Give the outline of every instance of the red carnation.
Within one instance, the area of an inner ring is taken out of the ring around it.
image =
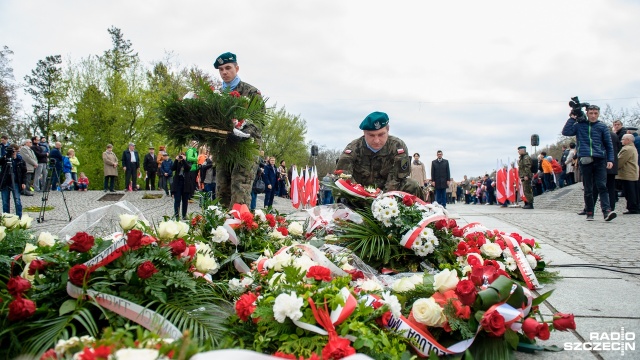
[[[502,240],[497,240],[494,242],[500,246],[501,250],[505,250],[506,246],[504,241]]]
[[[315,280],[322,281],[330,282],[331,280],[331,273],[330,269],[327,268],[322,266],[311,266],[307,272],[306,277],[310,278],[314,278]]]
[[[142,236],[143,238],[144,234],[142,231],[135,229],[131,230],[127,233],[127,245],[132,249],[136,249],[142,246]]]
[[[533,239],[525,239],[521,242],[527,245],[531,248],[533,249],[535,246],[535,240]]]
[[[198,215],[191,219],[191,225],[195,227],[197,224],[203,220],[203,216],[202,215]]]
[[[152,236],[146,235],[141,238],[141,245],[146,246],[157,242],[156,238],[155,238]]]
[[[475,302],[477,295],[477,290],[475,284],[471,280],[463,279],[465,280],[460,280],[456,286],[455,292],[462,304],[470,306]]]
[[[322,351],[322,360],[334,360],[341,359],[348,356],[352,355],[356,352],[354,348],[350,346],[351,342],[348,339],[337,337],[334,338],[329,340],[329,341]]]
[[[250,292],[242,295],[237,301],[235,305],[236,312],[239,317],[242,321],[247,321],[251,315],[255,311],[256,307],[255,301],[256,301],[258,297],[256,294]]]
[[[298,359],[295,355],[282,352],[278,351],[272,356],[279,358],[287,359],[298,360]]]
[[[274,215],[272,214],[267,214],[265,215],[267,222],[268,222],[270,227],[275,227],[276,225],[276,219]]]
[[[110,346],[105,345],[101,345],[96,347],[92,350],[97,359],[98,358],[102,358],[107,359],[112,352],[112,347]]]
[[[19,297],[31,288],[31,283],[27,280],[20,276],[16,276],[9,279],[7,283],[7,289],[10,294],[15,297]]]
[[[522,242],[522,238],[520,234],[516,233],[512,233],[508,235],[513,238],[518,242],[516,243],[520,244]]]
[[[77,232],[70,240],[70,244],[69,251],[76,251],[82,253],[89,251],[93,246],[95,242],[94,237],[85,232]]]
[[[171,241],[168,245],[171,249],[171,251],[173,256],[177,256],[183,253],[186,249],[186,242],[182,239],[178,239]]]
[[[77,286],[83,286],[84,283],[89,274],[87,266],[83,264],[74,265],[68,272],[69,280],[71,283]]]
[[[569,329],[576,330],[576,325],[573,314],[566,314],[558,312],[558,313],[554,314],[553,319],[553,325],[555,330],[562,331],[566,331]]]
[[[32,260],[30,264],[29,265],[29,269],[28,271],[29,275],[35,275],[36,272],[43,272],[45,268],[49,265],[48,262],[44,261],[45,260],[35,259],[37,260]]]
[[[57,355],[55,351],[55,349],[48,349],[40,358],[40,360],[57,360]]]
[[[360,279],[364,279],[364,273],[360,270],[354,269],[353,269],[345,271],[351,275],[352,281],[356,281]]]
[[[14,321],[21,320],[31,317],[35,313],[36,307],[35,303],[29,299],[25,299],[19,296],[9,304],[9,312],[8,317],[10,321]]]
[[[238,98],[241,97],[241,94],[237,91],[234,90],[229,93],[230,96]]]
[[[149,278],[154,274],[158,272],[158,271],[151,261],[146,261],[140,265],[139,266],[137,270],[137,274],[141,279],[145,279]]]
[[[452,230],[452,235],[456,237],[463,237],[464,232],[461,228],[457,227]]]
[[[490,311],[486,311],[481,320],[481,325],[483,329],[488,332],[491,336],[499,337],[503,335],[505,331],[505,324],[504,317],[498,312],[494,310]]]
[[[278,226],[277,231],[278,231],[284,236],[288,236],[289,233],[287,228],[283,226],[279,227]]]
[[[279,223],[284,223],[286,221],[285,217],[281,216],[276,216],[276,221]]]
[[[448,222],[448,228],[451,229],[457,228],[457,223],[455,219],[449,219]]]
[[[410,207],[411,206],[415,203],[414,202],[413,196],[409,195],[405,195],[402,199],[402,203],[406,206]]]

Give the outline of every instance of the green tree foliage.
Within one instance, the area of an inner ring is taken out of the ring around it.
[[[31,70],[31,75],[24,76],[28,86],[25,90],[26,93],[32,96],[34,102],[33,107],[33,119],[35,127],[45,136],[49,137],[49,131],[63,120],[60,111],[61,104],[66,95],[65,82],[63,78],[63,73],[61,68],[62,60],[60,55],[52,55],[38,61],[35,69]]]
[[[305,143],[305,137],[307,129],[306,122],[300,115],[292,115],[283,107],[278,110],[274,107],[267,110],[268,111],[267,122],[262,133],[262,148],[267,156],[275,156],[277,164],[284,159],[289,166],[294,164],[299,167],[309,164],[309,152]]]
[[[14,80],[13,71],[12,67],[10,65],[11,60],[10,57],[13,53],[6,45],[0,51],[0,129],[3,129],[3,132],[11,132],[16,124],[16,113],[17,109],[16,90],[17,86]]]

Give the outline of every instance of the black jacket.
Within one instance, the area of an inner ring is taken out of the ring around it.
[[[63,166],[63,156],[59,149],[54,147],[50,152],[49,157],[56,160],[55,167],[57,171],[61,174],[62,174]]]
[[[152,157],[150,153],[147,153],[144,158],[143,163],[143,167],[146,173],[147,172],[152,173],[156,173],[158,170],[157,162],[157,158],[155,155]]]
[[[31,146],[31,148],[36,156],[38,163],[41,164],[43,163],[46,164],[48,160],[48,158],[47,154],[40,145],[35,145],[35,144]]]
[[[122,166],[128,168],[134,167],[134,164],[135,164],[135,168],[138,169],[140,166],[140,160],[139,155],[137,151],[134,151],[135,161],[135,163],[132,163],[131,160],[131,154],[128,149],[123,152],[123,153],[121,161]]]
[[[27,171],[26,164],[19,154],[18,154],[16,158],[12,161],[15,180],[18,185],[26,184],[26,177]],[[11,188],[12,184],[12,179],[9,166],[6,157],[0,157],[0,167],[1,171],[0,176],[0,189]]]
[[[448,187],[447,183],[451,178],[449,165],[448,160],[444,159],[438,161],[437,159],[432,161],[431,170],[431,180],[435,182],[435,189],[445,189]]]

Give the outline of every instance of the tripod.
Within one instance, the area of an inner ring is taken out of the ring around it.
[[[15,194],[21,190],[19,189],[16,191],[15,175],[13,169],[13,158],[12,160],[13,151],[7,151],[6,158],[6,166],[4,174],[2,174],[2,178],[0,182],[0,188],[4,187],[6,177],[7,175],[6,171],[8,171],[10,174],[12,186],[11,190],[13,194],[14,202],[15,204],[17,197],[16,199],[17,194]],[[10,205],[10,198],[9,200],[8,199]]]
[[[39,215],[36,219],[38,223],[45,222],[44,216],[47,202],[48,202],[53,176],[57,177],[59,183],[59,174],[55,166],[55,159],[53,163],[49,163],[49,173],[47,178],[45,184],[42,195],[42,203],[40,209]],[[65,206],[69,221],[73,220],[72,219],[67,205],[66,198],[63,191],[61,191],[63,202]]]

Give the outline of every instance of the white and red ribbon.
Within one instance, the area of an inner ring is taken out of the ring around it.
[[[357,305],[357,301],[348,289],[345,287],[340,290],[339,294],[343,299],[345,303],[344,306],[337,306],[336,309],[332,310],[330,315],[331,323],[334,325],[338,325],[345,321],[354,311]],[[328,331],[318,326],[307,323],[297,320],[293,320],[293,323],[297,326],[303,329],[322,335],[329,335]]]
[[[406,248],[410,249],[415,241],[419,236],[421,232],[425,229],[427,225],[431,223],[443,219],[447,219],[446,215],[442,214],[434,214],[422,220],[413,228],[403,235],[400,244]]]
[[[528,288],[532,290],[542,288],[538,281],[536,276],[520,246],[515,239],[507,235],[503,235],[503,237],[506,241],[506,245],[507,245],[512,256],[514,258],[522,276]]]

